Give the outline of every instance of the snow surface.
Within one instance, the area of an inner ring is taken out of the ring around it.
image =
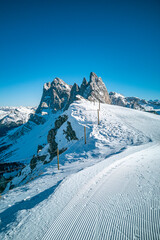
[[[160,149],[160,116],[112,105],[101,104],[100,117],[100,125],[97,125],[97,111],[98,105],[85,100],[74,102],[65,113],[69,116],[69,120],[79,139],[69,142],[63,137],[63,131],[66,127],[65,123],[58,131],[56,138],[59,148],[66,146],[68,150],[60,155],[60,171],[57,170],[57,159],[55,158],[47,165],[38,164],[35,174],[35,179],[22,186],[18,187],[3,194],[0,200],[0,217],[1,221],[0,228],[0,239],[126,239],[159,239],[160,233],[159,223],[160,215],[160,189],[159,185],[160,179],[160,159],[159,155]],[[30,147],[29,138],[30,133],[33,138],[33,143],[37,141],[39,132],[43,131],[43,141],[56,115],[46,123],[23,137],[19,143],[20,148],[16,153],[18,158],[18,152],[22,157],[22,152],[27,146],[30,154],[34,150]],[[84,131],[83,126],[87,126],[87,143],[85,146],[83,137]],[[47,153],[48,144],[40,153]],[[20,146],[22,140],[25,142]],[[28,143],[24,141],[28,139]]]

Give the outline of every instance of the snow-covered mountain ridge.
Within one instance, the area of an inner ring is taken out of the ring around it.
[[[115,92],[110,92],[109,95],[111,100],[111,104],[121,106],[135,109],[152,113],[159,114],[160,114],[160,100],[150,100],[148,101],[144,99],[141,99],[137,97],[126,97],[122,95]]]
[[[5,135],[8,131],[15,128],[16,127],[20,126],[28,121],[29,118],[32,113],[33,115],[36,109],[35,107],[0,107],[0,137]]]

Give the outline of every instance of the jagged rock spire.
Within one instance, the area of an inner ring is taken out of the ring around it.
[[[93,81],[97,80],[98,78],[98,76],[93,72],[91,72],[90,75],[90,82]]]
[[[66,105],[64,110],[68,109],[69,105],[75,101],[76,99],[76,95],[78,95],[80,90],[79,86],[75,83],[74,82],[74,86],[73,84],[70,94],[70,97],[68,103]]]
[[[60,78],[56,78],[52,81],[51,85],[50,83],[46,83],[44,84],[43,93],[40,104],[39,105],[37,109],[36,113],[46,114],[51,110],[53,113],[59,110],[64,108],[68,101],[70,96],[71,87],[62,80]]]
[[[107,103],[109,104],[111,103],[107,89],[104,83],[101,78],[97,76],[94,72],[91,72],[90,74],[90,78],[89,82],[86,87],[85,91],[83,93],[83,97],[88,99],[92,101],[95,100],[95,101],[97,100],[103,103]]]
[[[79,94],[83,96],[84,92],[85,91],[87,86],[88,86],[88,83],[85,77],[84,76],[82,83],[80,87],[80,91]]]
[[[61,79],[56,77],[51,83],[45,83],[44,85],[42,98],[39,106],[37,109],[36,114],[37,114],[41,113],[42,115],[47,114],[51,110],[53,113],[59,110],[66,110],[72,102],[76,100],[76,95],[80,95],[85,98],[91,101],[95,100],[96,101],[100,101],[103,103],[110,103],[110,100],[108,92],[101,78],[97,76],[94,72],[90,72],[90,78],[89,82],[87,82],[86,78],[84,78],[80,87],[75,83],[72,87],[67,84]]]

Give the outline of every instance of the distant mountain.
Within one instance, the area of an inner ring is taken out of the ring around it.
[[[34,114],[35,110],[35,108],[33,107],[0,107],[0,137],[4,136],[8,131],[17,127],[18,127],[27,122],[31,114]]]
[[[110,92],[109,95],[111,100],[111,104],[121,106],[130,108],[135,109],[152,113],[159,114],[160,114],[160,100],[151,100],[147,101],[143,99],[140,99],[136,97],[125,97],[122,95],[115,92]]]

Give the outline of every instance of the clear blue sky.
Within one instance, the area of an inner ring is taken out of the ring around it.
[[[152,99],[160,98],[160,0],[129,0],[125,1],[121,0],[96,0],[98,1],[76,0],[72,1],[68,0],[0,0],[0,106],[38,105],[41,97],[43,84],[48,81],[52,81],[55,76],[59,77],[69,84],[76,82],[80,84],[84,76],[88,78],[91,71],[102,77],[109,91],[115,91],[123,94],[126,96],[137,96],[141,98]]]

